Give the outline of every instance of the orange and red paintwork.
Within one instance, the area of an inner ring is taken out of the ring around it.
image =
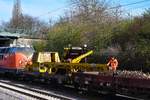
[[[1,60],[0,58],[0,66],[1,68],[12,69],[23,69],[29,61],[29,60],[24,54],[20,53],[13,53],[9,54],[4,54],[0,56],[3,56]]]
[[[11,71],[12,70],[24,69],[26,65],[30,63],[32,58],[33,52],[34,54],[34,49],[31,47],[19,47],[15,46],[17,47],[0,47],[0,69],[6,69]]]

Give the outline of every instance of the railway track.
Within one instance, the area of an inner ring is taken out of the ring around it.
[[[0,87],[8,90],[16,92],[27,97],[30,97],[31,99],[40,100],[73,100],[73,98],[71,98],[64,96],[53,93],[48,93],[41,90],[36,89],[32,89],[30,88],[17,85],[7,82],[3,81],[0,81]]]
[[[31,87],[31,85],[22,83],[14,82],[6,80],[0,80],[0,87],[6,88],[6,89],[20,93],[20,95],[25,95],[34,99],[37,100],[37,99],[42,100],[40,99],[45,100],[99,100],[100,97],[101,99],[102,100],[112,100],[113,97],[113,99],[128,100],[147,100],[149,99],[134,98],[136,97],[129,96],[118,94],[111,96],[112,95],[103,94],[97,95],[99,94],[95,95],[92,95],[86,92],[86,91],[81,93],[80,90],[77,94],[79,95],[74,94],[71,94],[75,96],[73,97],[73,96],[70,95],[70,98],[67,94],[67,96],[64,94],[60,94],[56,92],[49,93],[51,92],[46,89],[47,86],[42,87],[42,89],[37,87],[41,87],[41,86],[37,84],[38,85],[34,87],[34,85],[33,83]],[[67,85],[68,86],[64,86],[67,88],[63,88],[63,90],[68,91],[70,94],[70,90],[74,91],[74,87],[71,87]],[[79,96],[83,95],[83,99],[82,96],[81,98]],[[61,89],[58,89],[58,91],[61,91]],[[75,98],[74,97],[78,97],[80,98]],[[10,88],[13,87],[15,88]],[[27,100],[29,99],[24,99]],[[68,89],[69,88],[71,89]],[[27,92],[24,92],[25,91]],[[55,93],[57,94],[54,94]],[[66,96],[63,96],[64,95]]]
[[[145,99],[134,97],[125,95],[117,94],[114,96],[118,97],[123,98],[127,100],[143,100]]]

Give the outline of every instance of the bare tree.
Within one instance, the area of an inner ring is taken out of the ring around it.
[[[19,28],[20,24],[21,24],[22,18],[21,5],[21,1],[19,0],[15,0],[13,8],[12,14],[11,27],[14,28]]]
[[[71,8],[70,13],[70,17],[69,23],[73,23],[71,24],[75,25],[81,29],[81,34],[83,43],[87,43],[91,44],[90,42],[97,44],[103,44],[102,41],[102,39],[108,38],[108,36],[110,36],[111,29],[115,27],[118,24],[121,17],[121,11],[119,6],[115,7],[114,9],[110,9],[111,7],[111,3],[106,0],[70,0],[71,4],[74,4],[73,8]]]
[[[12,17],[9,22],[2,23],[4,27],[3,27],[5,31],[11,32],[14,33],[14,32],[22,34],[26,34],[32,37],[42,38],[46,36],[44,35],[47,35],[49,28],[48,24],[46,22],[42,21],[41,21],[38,19],[28,15],[22,14],[21,9],[21,4],[20,0],[15,0],[14,5],[12,12]]]

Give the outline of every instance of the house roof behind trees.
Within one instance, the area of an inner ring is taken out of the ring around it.
[[[0,40],[11,39],[17,39],[21,37],[21,35],[17,33],[4,32],[0,32]]]

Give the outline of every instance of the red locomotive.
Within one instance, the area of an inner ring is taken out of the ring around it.
[[[14,46],[12,47],[0,47],[0,67],[1,71],[11,71],[23,69],[30,60],[31,60],[34,50],[32,47],[18,46]]]

